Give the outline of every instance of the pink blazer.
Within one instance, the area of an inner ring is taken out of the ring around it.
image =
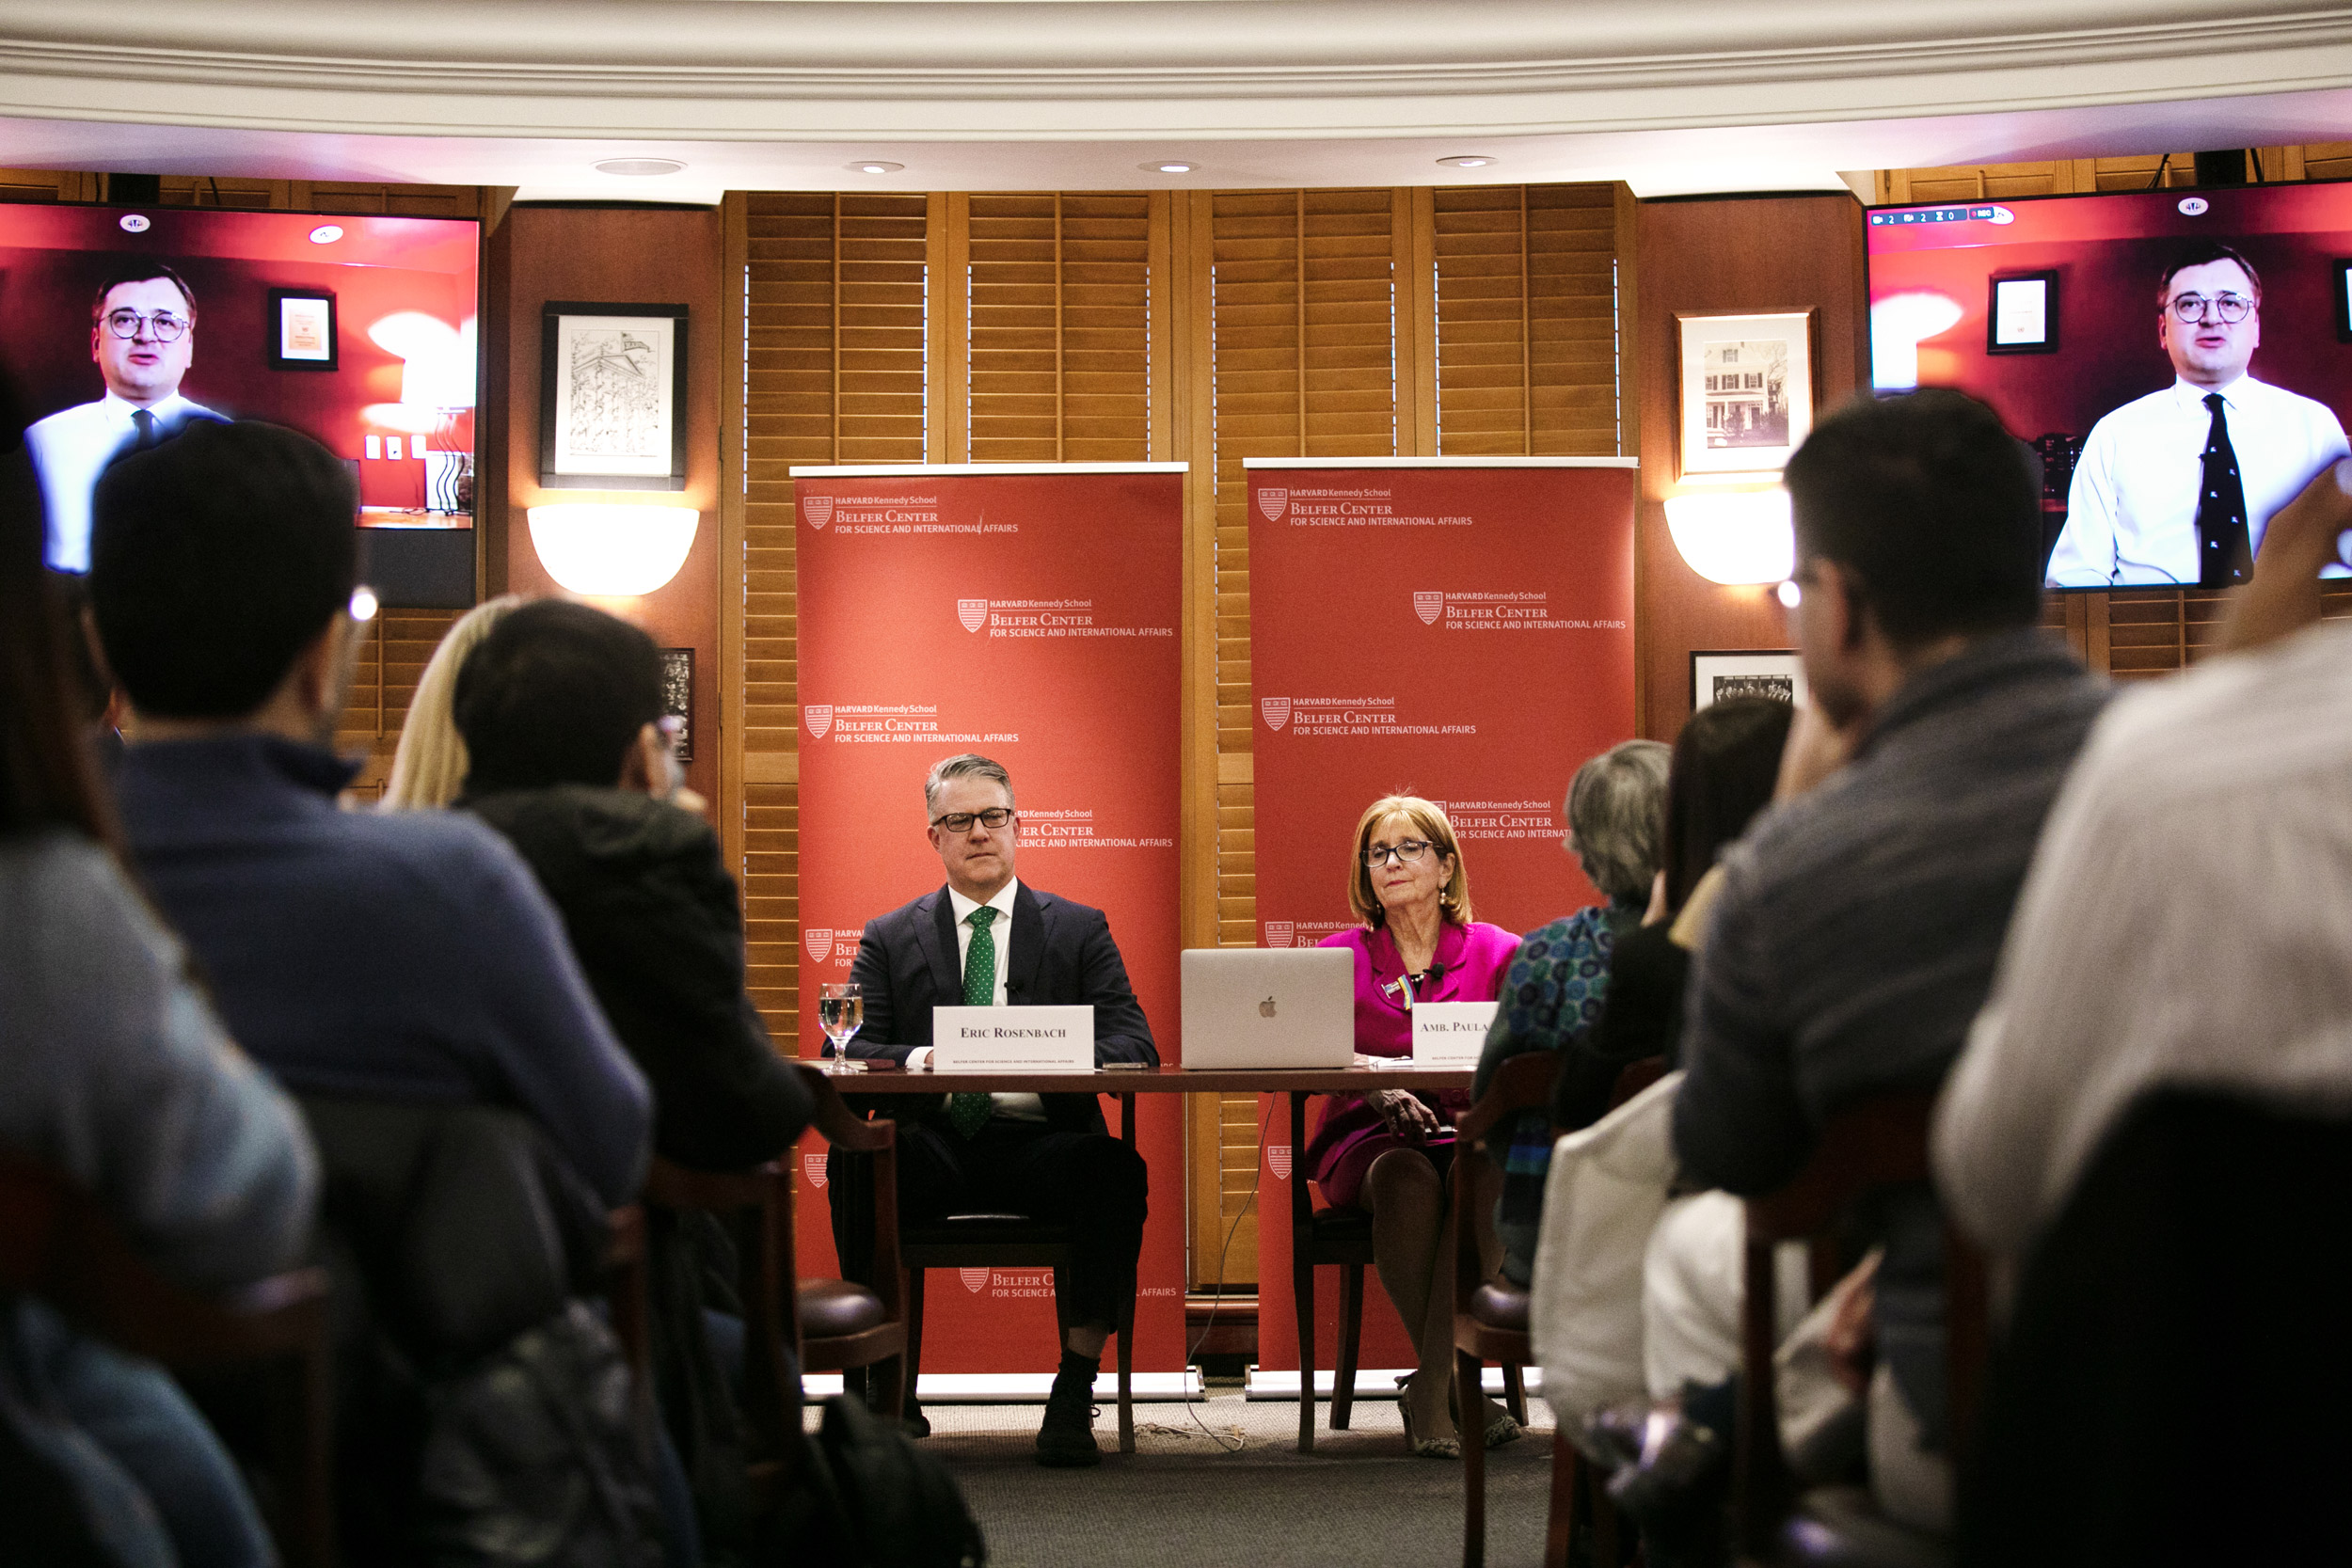
[[[1363,1054],[1397,1057],[1410,1054],[1410,1026],[1401,990],[1387,990],[1406,972],[1394,942],[1386,929],[1356,928],[1327,937],[1320,945],[1349,948],[1355,956],[1355,1046]],[[1417,1000],[1428,1002],[1496,1000],[1520,939],[1502,927],[1485,923],[1447,924],[1441,930],[1431,965],[1436,976],[1420,990]],[[1368,1138],[1386,1135],[1385,1122],[1359,1096],[1330,1097],[1302,1159],[1309,1177],[1321,1184],[1350,1149]],[[1467,1107],[1466,1094],[1451,1093],[1437,1100],[1441,1120]]]

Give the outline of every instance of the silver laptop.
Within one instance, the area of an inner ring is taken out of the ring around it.
[[[1297,949],[1189,949],[1181,954],[1183,1068],[1193,1069],[1345,1068],[1353,1061],[1354,956],[1348,949],[1312,947]]]

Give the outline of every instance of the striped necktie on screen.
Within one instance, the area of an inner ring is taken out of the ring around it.
[[[970,1006],[986,1006],[993,1004],[997,950],[990,928],[998,911],[983,905],[966,918],[973,931],[965,961],[963,975],[963,1005]],[[949,1096],[946,1109],[950,1124],[960,1135],[969,1140],[983,1127],[993,1114],[993,1097],[983,1093],[961,1093]]]

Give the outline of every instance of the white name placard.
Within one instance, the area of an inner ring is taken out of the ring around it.
[[[1492,1001],[1416,1004],[1412,1010],[1413,1062],[1422,1067],[1475,1067],[1500,1004]]]
[[[1091,1070],[1094,1066],[1094,1008],[1090,1006],[941,1006],[933,1010],[933,1070]]]

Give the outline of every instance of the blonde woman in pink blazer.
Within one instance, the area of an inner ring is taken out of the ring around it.
[[[1453,1117],[1470,1104],[1464,1092],[1427,1097],[1394,1089],[1330,1098],[1305,1152],[1306,1172],[1333,1206],[1360,1206],[1373,1212],[1375,1265],[1383,1286],[1416,1343],[1420,1363],[1400,1400],[1408,1445],[1423,1457],[1457,1457],[1460,1442],[1451,1399],[1454,1364],[1451,1292],[1445,1267],[1454,1244],[1448,1181],[1454,1164]],[[1502,927],[1472,921],[1467,872],[1452,825],[1440,806],[1420,797],[1397,795],[1377,800],[1362,814],[1354,839],[1348,901],[1363,925],[1327,938],[1321,945],[1349,948],[1355,956],[1356,1051],[1393,1058],[1410,1054],[1410,1008],[1414,1003],[1495,1000],[1519,939]],[[1520,1435],[1517,1422],[1481,1394],[1468,1424],[1490,1447]],[[1466,1178],[1499,1187],[1499,1177],[1481,1162]],[[1481,1216],[1492,1212],[1491,1195],[1474,1207]]]

